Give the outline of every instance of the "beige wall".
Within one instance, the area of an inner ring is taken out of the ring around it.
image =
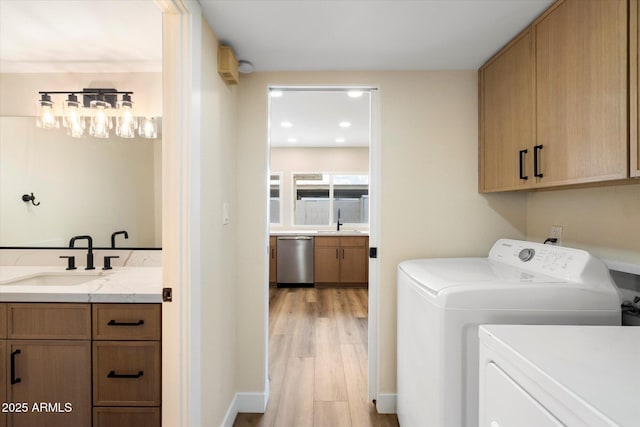
[[[237,88],[224,84],[217,72],[217,52],[218,42],[207,22],[202,19],[202,82],[201,101],[202,105],[201,148],[201,257],[202,298],[201,323],[198,328],[201,332],[201,378],[202,426],[217,426],[221,424],[236,392],[235,372],[236,368],[235,337],[236,310],[235,261],[236,255],[235,232],[238,221],[236,217],[236,134],[236,106]],[[227,226],[222,224],[222,204],[228,201],[232,220]]]
[[[278,148],[273,147],[270,151],[270,167],[271,173],[281,173],[281,225],[272,224],[272,230],[294,228],[292,219],[293,211],[293,183],[292,177],[293,173],[308,172],[331,172],[346,173],[351,172],[368,173],[369,167],[369,149],[365,147],[290,148],[286,147]]]
[[[256,73],[242,77],[239,89],[238,164],[238,219],[242,226],[238,231],[238,296],[238,360],[238,389],[244,391],[262,391],[265,369],[262,363],[264,352],[267,270],[266,180],[268,159],[267,141],[267,85],[369,85],[380,87],[381,188],[380,277],[380,393],[394,393],[396,388],[396,267],[401,260],[420,257],[485,255],[498,237],[524,238],[526,223],[526,194],[481,195],[477,193],[477,71],[425,71],[420,72],[348,72]]]
[[[637,184],[604,187],[548,191],[528,194],[527,203],[527,240],[542,241],[549,236],[551,225],[563,226],[562,245],[584,249],[601,258],[622,262],[640,264],[640,180]]]

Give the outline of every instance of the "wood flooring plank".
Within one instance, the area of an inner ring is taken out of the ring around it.
[[[295,317],[297,302],[301,297],[295,292],[289,292],[289,289],[277,289],[275,290],[283,293],[283,304],[274,309],[278,310],[271,314],[271,307],[270,310],[270,315],[275,318],[272,330],[270,332],[271,334],[280,335],[288,334],[293,332],[293,328],[295,324]]]
[[[314,372],[314,358],[310,357],[303,358],[295,357],[291,357],[288,361],[286,375],[274,425],[277,426],[291,426],[300,427],[313,426],[314,408],[313,394]]]
[[[344,372],[338,336],[337,326],[335,319],[327,318],[316,318],[316,353],[315,370],[314,397],[315,401],[347,401],[347,392],[344,377]]]
[[[352,427],[349,410],[349,406],[347,402],[332,402],[316,401],[314,404],[314,427]]]
[[[347,289],[345,293],[347,298],[352,315],[357,318],[368,318],[368,304],[362,297],[363,292],[366,289]]]
[[[347,295],[345,290],[341,289],[335,289],[334,310],[336,318],[340,340],[341,343],[360,343],[361,339],[355,317],[353,315]]]
[[[300,301],[295,317],[290,355],[297,357],[314,357],[316,349],[315,341],[316,337],[315,324],[316,303]]]
[[[334,300],[335,298],[334,293],[334,289],[330,288],[325,288],[323,289],[318,289],[317,298],[317,317],[334,317]]]

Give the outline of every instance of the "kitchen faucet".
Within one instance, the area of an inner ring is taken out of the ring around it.
[[[115,239],[117,235],[124,235],[124,239],[128,239],[128,232],[123,230],[121,231],[117,231],[111,234],[111,248],[115,248]]]
[[[337,213],[337,231],[341,231],[340,230],[341,225],[343,225],[341,219],[341,212],[340,208],[338,208]]]
[[[80,236],[76,236],[71,238],[69,245],[70,248],[74,248],[75,242],[77,240],[82,240],[86,239],[88,242],[88,246],[87,261],[85,270],[91,270],[95,269],[94,264],[93,257],[93,253],[92,249],[93,249],[92,237],[88,235],[82,235]]]

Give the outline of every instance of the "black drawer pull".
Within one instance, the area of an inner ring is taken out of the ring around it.
[[[519,151],[519,178],[522,180],[527,180],[529,176],[524,175],[524,155],[528,153],[528,149],[524,149]]]
[[[535,177],[542,178],[544,174],[539,171],[539,154],[542,149],[543,149],[543,145],[536,145],[538,146],[534,146],[534,173]]]
[[[144,320],[140,320],[136,322],[116,322],[118,321],[111,319],[108,323],[109,326],[140,326],[144,324]]]
[[[116,372],[112,370],[107,376],[107,378],[125,378],[136,379],[141,377],[144,375],[144,371],[140,371],[136,374],[116,374]]]
[[[13,385],[21,382],[21,378],[16,378],[15,367],[15,359],[16,355],[20,354],[22,352],[18,349],[15,350],[15,351],[11,353],[10,360],[10,374],[11,378],[10,379],[11,385]]]

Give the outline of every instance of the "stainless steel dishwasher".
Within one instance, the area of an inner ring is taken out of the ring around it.
[[[277,239],[277,287],[298,286],[313,286],[314,282],[314,238],[309,236],[279,236]]]

